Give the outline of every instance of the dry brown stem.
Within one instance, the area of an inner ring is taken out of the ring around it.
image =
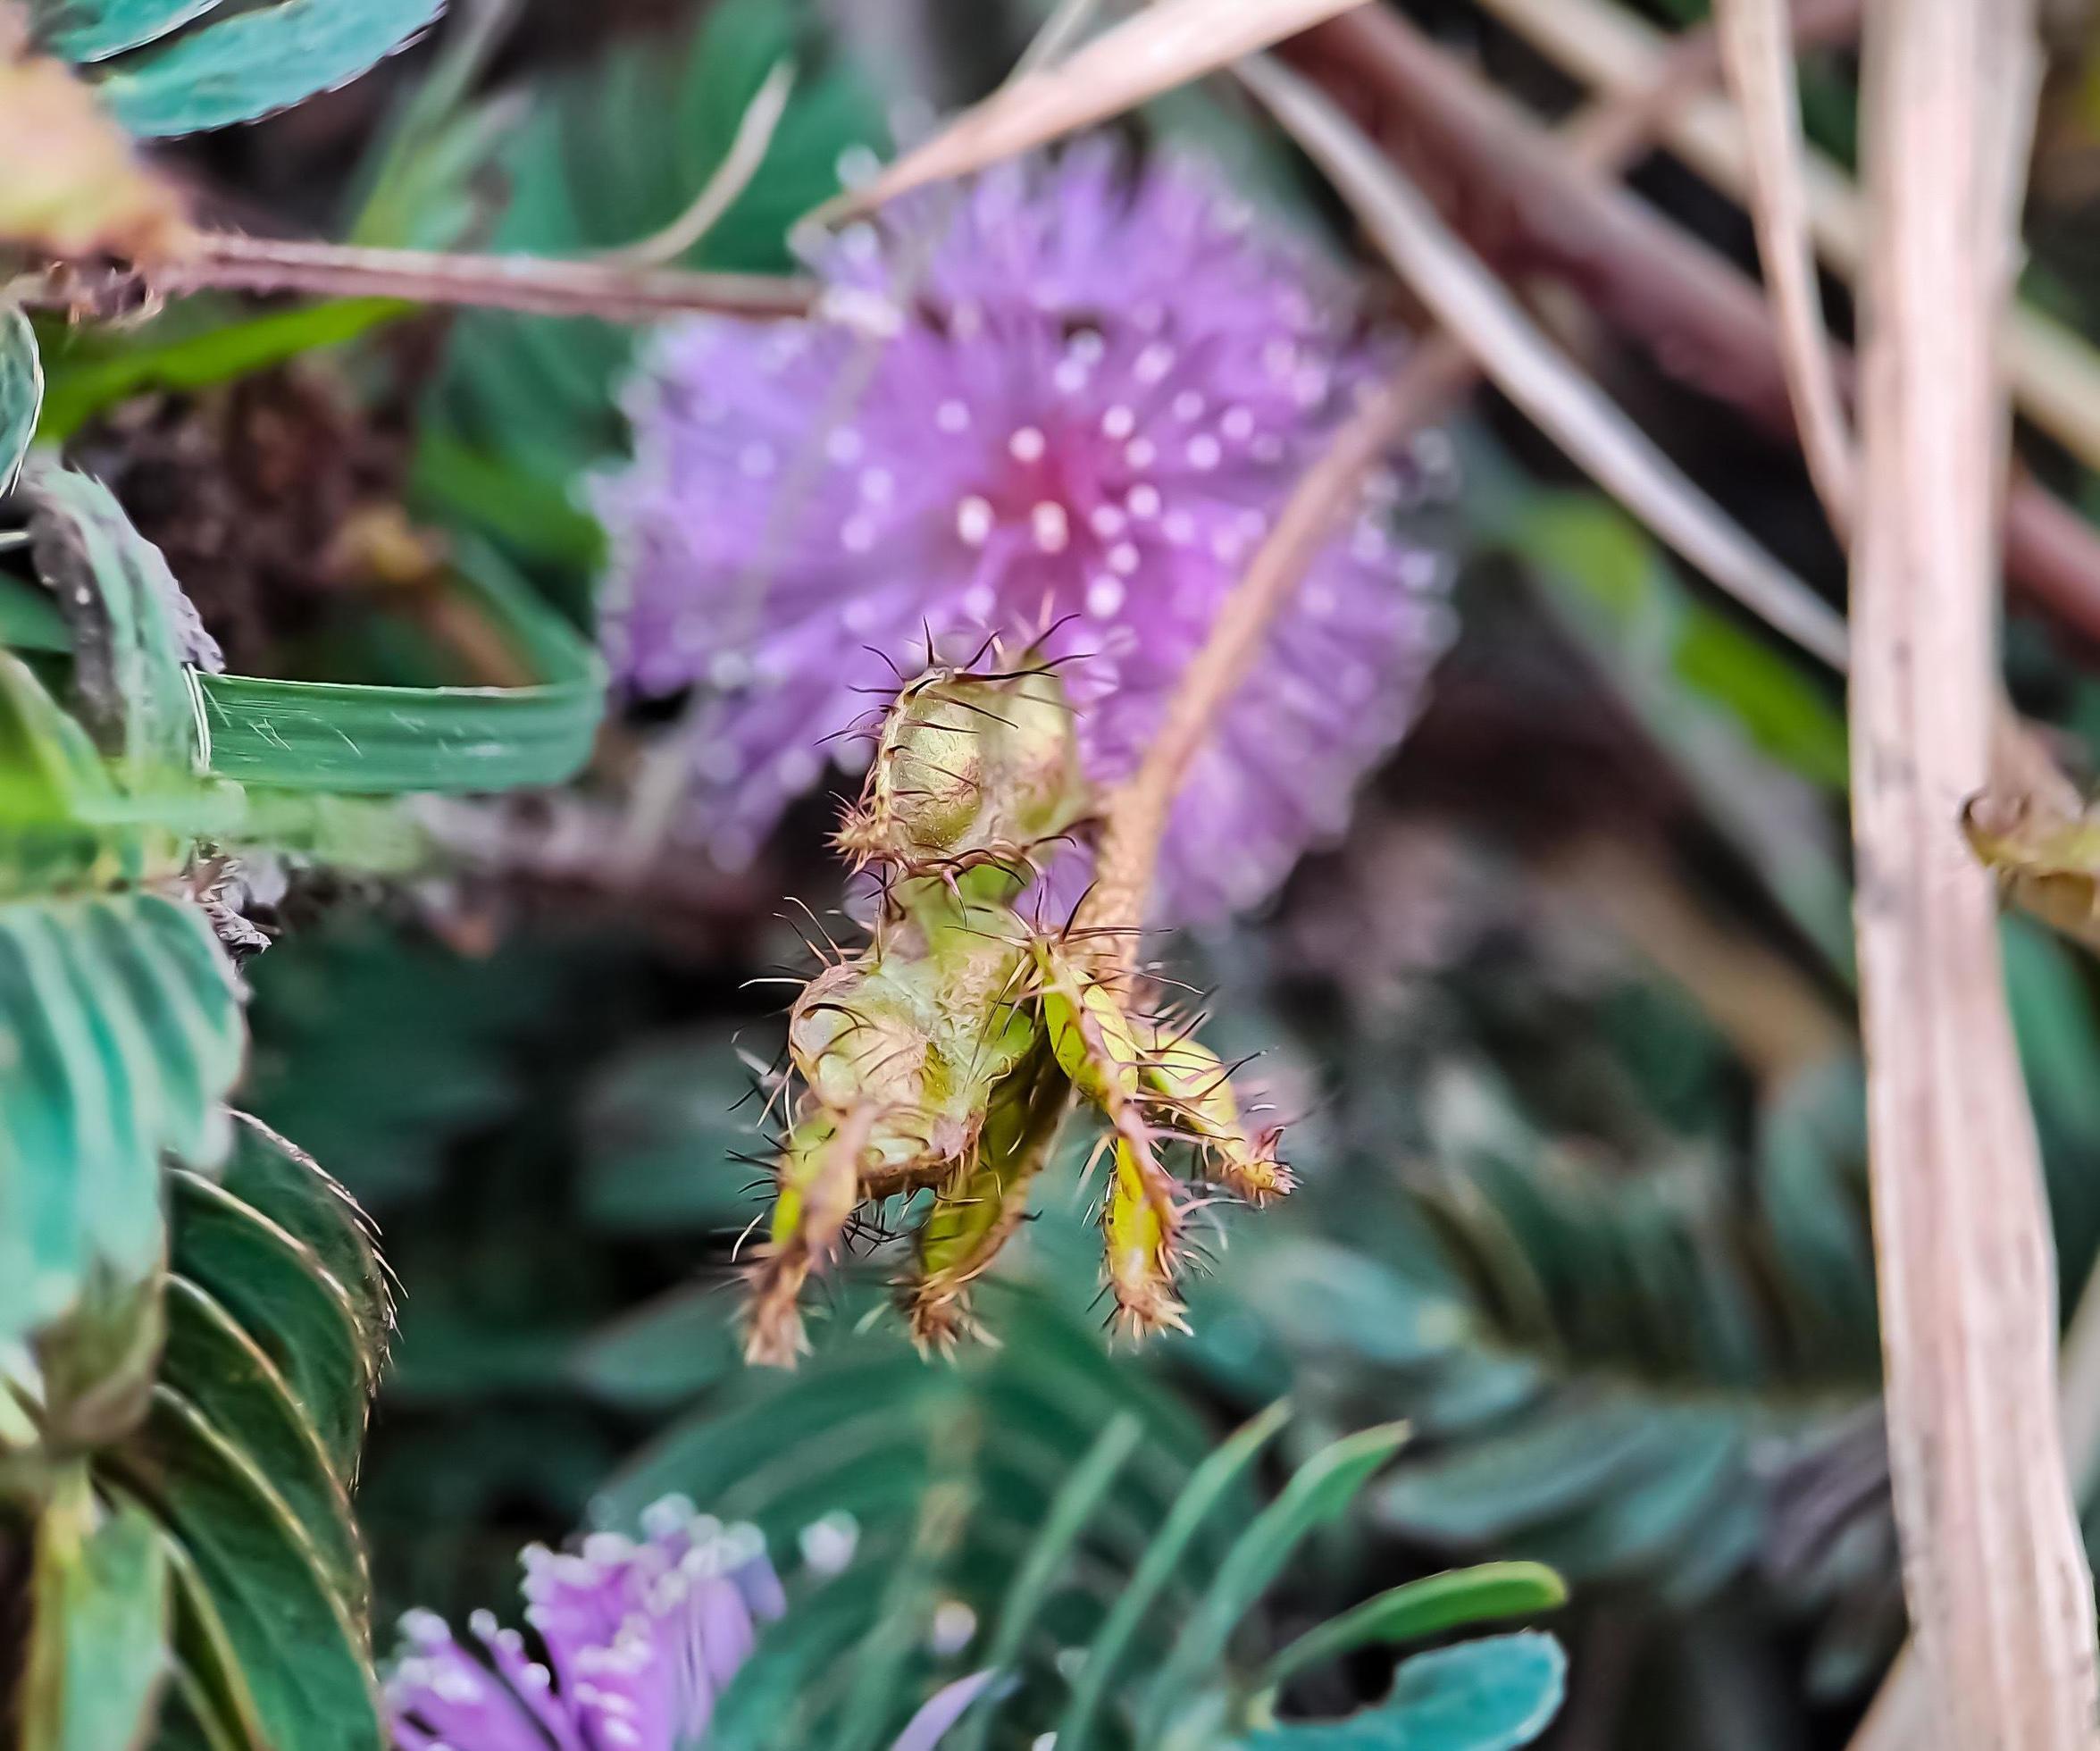
[[[701,310],[759,318],[807,316],[816,306],[818,288],[799,278],[635,267],[616,262],[555,260],[519,255],[480,255],[373,247],[210,232],[198,234],[182,258],[146,268],[62,267],[46,277],[47,285],[19,288],[27,301],[116,310],[137,306],[140,291],[168,297],[208,289],[267,294],[298,293],[330,297],[395,298],[423,305],[485,307],[556,316],[589,316],[614,322],[638,322]]]
[[[1755,282],[1631,193],[1600,178],[1547,129],[1395,12],[1367,8],[1301,38],[1291,57],[1328,89],[1370,114],[1385,147],[1414,170],[1459,233],[1508,278],[1548,275],[1570,286],[1597,314],[1675,378],[1735,406],[1769,431],[1792,438],[1795,427],[1775,324]],[[2004,531],[2006,571],[2037,603],[2088,637],[2100,637],[2100,538],[2077,514],[2030,482],[2021,480],[2008,497]],[[1657,77],[1669,88],[1667,66],[1647,58],[1644,82],[1614,84],[1613,105],[1643,104],[1656,126],[1665,126],[1689,98],[1679,89],[1673,103],[1656,103]]]
[[[1721,0],[1716,13],[1726,70],[1745,123],[1750,155],[1751,208],[1768,295],[1775,314],[1783,364],[1810,473],[1832,524],[1841,535],[1849,527],[1856,459],[1821,307],[1809,221],[1799,105],[1786,0]]]
[[[1267,540],[1228,598],[1202,647],[1181,677],[1137,772],[1111,796],[1097,858],[1096,880],[1076,921],[1082,931],[1101,932],[1102,960],[1127,975],[1167,818],[1190,760],[1257,655],[1270,624],[1351,498],[1366,472],[1426,414],[1441,410],[1446,396],[1467,382],[1471,370],[1464,355],[1452,347],[1432,344],[1417,351],[1398,375],[1358,410],[1299,483]]]
[[[1997,694],[1995,550],[2007,412],[1994,345],[2010,282],[2014,228],[2010,160],[2032,105],[2032,9],[2017,0],[1875,0],[1867,17],[1864,141],[1870,221],[1861,403],[1862,467],[1853,575],[1853,793],[1858,878],[1856,913],[1891,1474],[1916,1651],[1928,1700],[1914,1725],[1960,1751],[2064,1751],[2093,1745],[2096,1709],[2092,1586],[2066,1475],[2057,1407],[2054,1254],[2037,1144],[2005,1005],[1993,884],[1962,840],[1960,809],[1987,782]]]

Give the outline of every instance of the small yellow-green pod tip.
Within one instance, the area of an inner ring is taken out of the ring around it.
[[[1165,1328],[1187,1330],[1184,1306],[1173,1294],[1180,1219],[1168,1181],[1156,1164],[1144,1160],[1128,1140],[1118,1136],[1114,1150],[1115,1167],[1103,1212],[1106,1269],[1120,1321],[1134,1337]]]

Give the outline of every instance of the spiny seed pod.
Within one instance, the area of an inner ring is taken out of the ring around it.
[[[1250,1131],[1244,1126],[1228,1071],[1217,1057],[1187,1034],[1162,1028],[1144,1060],[1144,1078],[1159,1091],[1179,1128],[1197,1143],[1210,1174],[1237,1196],[1258,1207],[1294,1189],[1294,1176],[1276,1157],[1282,1127],[1271,1126]]]
[[[768,1241],[750,1273],[752,1287],[746,1348],[750,1361],[766,1365],[788,1367],[808,1348],[797,1303],[810,1272],[824,1266],[835,1253],[861,1196],[862,1161],[875,1124],[875,1109],[863,1105],[843,1112],[816,1109],[797,1123],[782,1154]]]
[[[943,668],[904,687],[891,708],[865,793],[839,835],[841,843],[887,875],[869,946],[825,968],[802,992],[790,1014],[789,1059],[803,1087],[776,1171],[777,1194],[764,1253],[754,1269],[749,1350],[753,1361],[789,1363],[805,1345],[797,1300],[807,1280],[836,1255],[859,1204],[928,1191],[915,1239],[915,1266],[899,1291],[915,1339],[943,1351],[973,1328],[970,1292],[1014,1231],[1074,1093],[1107,1118],[1112,1168],[1101,1206],[1106,1272],[1119,1322],[1134,1335],[1185,1327],[1176,1289],[1188,1195],[1161,1160],[1162,1145],[1192,1144],[1209,1177],[1254,1204],[1290,1190],[1272,1129],[1249,1134],[1226,1068],[1182,1026],[1132,1011],[1083,951],[1025,922],[1012,902],[1048,842],[1083,814],[1072,717],[1054,672],[1026,666],[988,675]]]
[[[904,687],[886,717],[862,797],[838,833],[837,843],[861,863],[882,862],[907,874],[1002,863],[1029,871],[1038,849],[1069,828],[1084,811],[1086,798],[1069,703],[1054,669],[1026,663],[991,674],[937,668]]]

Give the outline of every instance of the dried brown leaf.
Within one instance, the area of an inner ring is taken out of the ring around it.
[[[58,60],[31,53],[20,10],[0,4],[0,244],[61,258],[110,256],[146,264],[163,263],[184,254],[192,236],[176,189],[141,162],[128,134],[105,113],[91,88]]]
[[[1156,0],[1154,4],[1100,34],[1058,64],[1014,80],[956,119],[936,137],[898,160],[870,185],[839,202],[836,212],[872,208],[909,189],[969,173],[1116,115],[1163,93],[1351,9],[1360,0]]]

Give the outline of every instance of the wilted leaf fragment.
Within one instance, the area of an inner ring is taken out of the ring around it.
[[[2003,898],[2089,947],[2100,948],[2100,821],[2091,809],[2072,813],[2042,794],[1986,792],[1971,799],[1963,809],[1962,829],[1973,851],[1995,875]]]
[[[113,113],[134,134],[145,138],[170,137],[252,121],[351,81],[434,21],[442,9],[442,0],[282,0],[209,22],[178,38],[165,48],[147,49],[113,71],[101,88]]]
[[[59,60],[29,52],[21,19],[13,9],[0,11],[0,243],[64,258],[108,256],[146,264],[182,254],[189,231],[177,192],[140,162],[128,136],[113,123],[94,90]]]

